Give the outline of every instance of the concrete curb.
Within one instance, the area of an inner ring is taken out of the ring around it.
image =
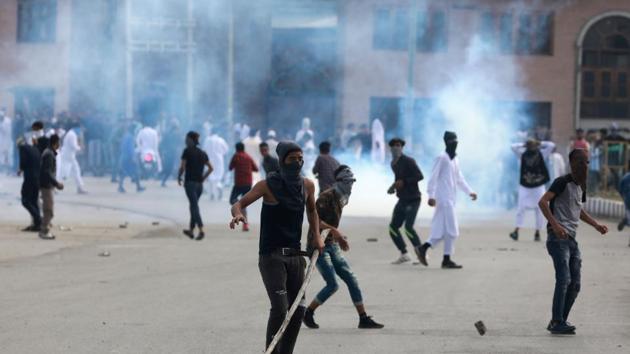
[[[603,198],[596,197],[587,198],[585,208],[587,212],[593,215],[619,220],[625,217],[626,213],[624,203],[620,201],[611,200]]]

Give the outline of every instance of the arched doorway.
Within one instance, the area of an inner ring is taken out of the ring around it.
[[[600,126],[612,120],[619,121],[627,121],[630,125],[630,14],[622,13],[607,13],[596,17],[587,23],[578,39],[578,74],[576,104],[576,126],[584,125],[585,120],[593,122],[601,121]]]

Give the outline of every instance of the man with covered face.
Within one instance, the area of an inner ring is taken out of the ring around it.
[[[268,347],[281,325],[294,301],[305,301],[296,297],[304,281],[306,262],[302,256],[306,253],[301,251],[302,224],[305,209],[307,215],[310,231],[315,236],[310,239],[312,247],[322,253],[324,244],[320,236],[319,224],[314,195],[315,187],[312,181],[301,176],[304,159],[301,147],[293,142],[280,142],[276,149],[280,162],[280,171],[268,174],[265,180],[259,182],[237,202],[232,207],[231,212],[233,217],[229,227],[233,229],[240,223],[247,222],[242,210],[262,197],[259,251],[259,268],[271,305],[267,327],[266,346]],[[302,302],[291,318],[287,328],[273,353],[292,353],[298,336],[305,310]]]
[[[338,290],[336,276],[340,277],[346,284],[359,316],[359,323],[358,328],[364,329],[383,328],[382,324],[377,323],[366,313],[360,288],[356,277],[341,251],[349,251],[349,246],[345,236],[338,229],[343,208],[347,205],[355,179],[351,169],[345,165],[341,165],[334,172],[334,183],[331,187],[321,192],[316,202],[317,211],[320,218],[320,230],[330,230],[325,240],[325,247],[323,253],[319,257],[316,264],[319,271],[326,283],[325,287],[317,294],[307,309],[304,318],[304,323],[307,327],[315,329],[320,327],[314,319],[314,311],[320,306]]]
[[[575,327],[566,320],[581,288],[581,255],[576,238],[576,232],[580,219],[590,225],[603,235],[607,233],[608,228],[595,220],[583,209],[583,205],[586,201],[586,185],[588,170],[588,154],[586,150],[580,149],[571,150],[569,157],[571,173],[555,179],[548,191],[543,195],[539,202],[539,206],[548,222],[547,227],[548,237],[546,245],[554,265],[556,282],[554,291],[552,307],[552,318],[547,328],[552,334],[575,334]]]
[[[424,178],[422,173],[414,159],[408,156],[404,155],[402,151],[406,141],[399,138],[394,138],[389,141],[392,157],[391,167],[395,176],[395,181],[388,190],[388,194],[396,194],[398,201],[394,209],[391,221],[389,227],[389,233],[391,238],[401,254],[392,264],[400,264],[408,262],[411,260],[407,253],[406,245],[400,230],[403,225],[405,234],[412,244],[418,258],[421,245],[420,238],[414,229],[414,225],[421,201],[421,194],[418,187],[418,183]]]
[[[545,185],[550,179],[549,173],[545,161],[553,151],[555,147],[555,143],[547,141],[539,142],[533,139],[528,139],[525,144],[519,143],[513,144],[511,148],[520,160],[520,177],[518,193],[518,203],[516,217],[516,229],[509,235],[513,240],[518,241],[519,235],[519,230],[524,224],[524,214],[527,209],[531,209],[535,211],[536,227],[534,238],[536,242],[540,241],[540,231],[543,226],[543,216],[537,204],[540,199],[545,192]]]
[[[421,247],[419,256],[421,264],[428,266],[426,255],[428,249],[444,240],[444,254],[442,264],[442,269],[459,269],[463,267],[450,259],[454,249],[455,240],[459,237],[459,228],[455,212],[457,186],[470,196],[473,201],[477,200],[477,195],[467,183],[460,169],[456,151],[458,144],[457,136],[454,132],[446,131],[443,138],[446,146],[445,152],[441,154],[436,158],[428,185],[429,206],[435,207],[429,240]]]

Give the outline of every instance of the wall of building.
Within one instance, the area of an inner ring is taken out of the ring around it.
[[[533,101],[548,101],[552,103],[551,126],[554,140],[564,144],[569,140],[576,123],[576,109],[577,40],[581,30],[590,19],[602,13],[613,10],[630,12],[630,2],[623,0],[591,1],[582,0],[578,1],[566,1],[544,2],[544,6],[554,11],[553,55],[513,55],[497,54],[506,60],[513,61],[521,70],[520,85],[526,88],[528,95],[527,99]],[[344,122],[354,122],[367,123],[370,118],[370,97],[402,97],[407,93],[407,51],[373,50],[373,28],[375,8],[388,4],[409,6],[409,1],[350,0],[345,2],[343,12],[343,65],[344,79],[341,95],[341,117]],[[473,34],[477,33],[481,9],[514,6],[514,2],[498,1],[465,1],[447,0],[443,1],[428,1],[429,5],[443,8],[447,11],[448,25],[448,48],[446,53],[416,53],[414,82],[415,96],[430,98],[436,86],[449,80],[449,75],[454,68],[453,57],[465,57],[464,49]],[[499,100],[511,100],[516,98],[507,94]],[[585,122],[585,125],[602,124],[607,122]],[[630,126],[630,122],[623,122]]]
[[[54,43],[17,43],[17,0],[0,1],[0,104],[8,107],[10,115],[13,115],[14,99],[11,90],[15,87],[54,88],[55,92],[55,111],[61,111],[67,109],[69,100],[69,72],[70,36],[71,25],[69,21],[57,21],[56,30],[56,39]],[[70,18],[71,10],[71,0],[57,0],[57,19],[64,18]]]

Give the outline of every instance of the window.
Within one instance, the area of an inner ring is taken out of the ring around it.
[[[25,43],[49,43],[55,41],[56,23],[56,0],[18,0],[18,18],[17,41]]]
[[[408,46],[409,32],[409,19],[410,17],[408,8],[382,8],[376,10],[374,14],[374,26],[373,45],[375,49],[396,50],[407,50]],[[420,11],[417,16],[416,31],[416,50],[422,52],[430,52],[445,51],[447,48],[447,18],[445,10],[430,10],[428,11]]]
[[[549,13],[533,12],[513,12],[507,11],[499,12],[485,11],[481,13],[479,30],[481,38],[498,52],[508,54],[531,55],[552,55],[552,49],[553,15]]]
[[[628,92],[630,88],[628,78],[630,74],[630,19],[622,17],[610,17],[601,20],[593,25],[586,34],[583,42],[581,75],[582,79],[580,110],[581,118],[592,118],[613,119],[630,118],[630,98]]]

